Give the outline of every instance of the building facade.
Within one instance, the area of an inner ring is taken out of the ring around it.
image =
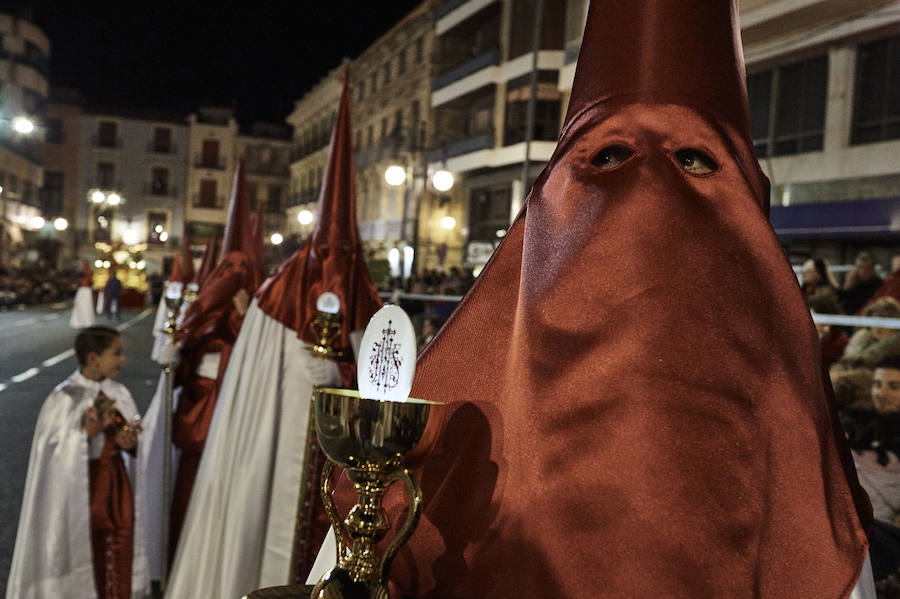
[[[487,260],[517,214],[532,183],[552,154],[558,136],[564,101],[558,82],[564,63],[566,2],[562,0],[545,0],[539,16],[535,0],[446,0],[437,7],[435,30],[435,75],[433,79],[431,102],[436,133],[429,159],[434,167],[444,165],[459,178],[467,212],[463,262],[478,270]],[[527,114],[532,88],[536,99],[533,124],[529,133]]]
[[[165,262],[181,244],[185,223],[185,210],[188,175],[189,128],[184,115],[147,111],[88,109],[83,114],[81,126],[80,181],[76,214],[76,235],[79,240],[79,256],[91,262],[117,252],[115,260],[123,267],[143,261],[142,268],[148,275],[163,272]]]
[[[197,112],[189,116],[188,187],[186,218],[186,233],[192,240],[212,236],[221,237],[227,218],[227,212],[237,158],[235,141],[240,128],[231,108],[209,107],[200,107]]]
[[[71,90],[51,89],[44,126],[45,132],[43,185],[40,195],[41,211],[55,222],[58,217],[66,221],[53,228],[61,243],[60,265],[73,267],[73,261],[78,255],[78,230],[86,230],[86,223],[79,221],[81,205],[86,201],[80,191],[80,177],[82,142],[83,100],[79,94]]]
[[[290,166],[291,145],[289,131],[283,126],[264,123],[255,123],[235,137],[235,152],[238,157],[244,156],[249,198],[254,211],[262,205],[265,217],[264,230],[270,244],[272,235],[277,233],[283,238],[287,231],[286,216],[291,177]]]
[[[0,219],[3,225],[3,234],[0,238],[0,265],[21,264],[25,258],[21,254],[27,237],[40,235],[46,224],[40,209],[39,191],[43,184],[43,129],[38,125],[44,120],[49,90],[48,80],[50,49],[50,43],[44,32],[28,20],[7,14],[0,14],[0,123]]]

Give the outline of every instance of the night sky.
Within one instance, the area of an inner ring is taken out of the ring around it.
[[[191,112],[202,102],[229,106],[235,101],[239,120],[244,125],[256,120],[282,123],[296,101],[345,57],[355,58],[422,0],[316,1],[267,1],[232,3],[201,0],[86,0],[77,3],[66,0],[0,0],[2,12],[14,12],[23,5],[51,40],[51,85],[78,89],[91,105],[144,108]]]

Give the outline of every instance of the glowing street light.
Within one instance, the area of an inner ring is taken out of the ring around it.
[[[304,225],[308,225],[312,222],[314,217],[312,212],[304,209],[299,212],[297,218],[300,224]]]
[[[438,191],[445,192],[449,190],[453,187],[454,181],[453,174],[446,170],[437,170],[432,177],[432,184]]]
[[[104,264],[104,262],[103,261],[98,259],[99,260],[95,260],[94,265],[97,268],[102,268]]]
[[[106,195],[102,191],[96,190],[91,195],[91,202],[97,204],[103,203],[106,199]]]
[[[35,216],[30,219],[30,224],[33,229],[41,229],[45,224],[45,219],[39,216]]]
[[[272,244],[275,245],[279,245],[283,242],[284,238],[281,234],[276,232],[272,234],[270,239]]]
[[[57,217],[53,222],[54,228],[58,231],[65,231],[68,227],[68,221],[62,217]]]
[[[156,225],[154,229],[154,230],[157,234],[162,233],[164,229],[162,225]]]
[[[159,240],[162,242],[166,242],[168,239],[168,234],[166,231],[162,231],[159,235]]]
[[[27,135],[33,132],[35,128],[34,123],[29,119],[25,117],[19,117],[13,118],[12,125],[14,130],[19,133]]]
[[[441,220],[441,224],[442,228],[449,231],[454,229],[456,225],[456,219],[452,216],[444,216]]]
[[[104,260],[102,264],[103,267],[108,269],[111,266],[111,262],[107,260]]]
[[[123,233],[122,238],[123,242],[128,245],[136,245],[139,239],[138,232],[133,229],[128,229]]]
[[[113,206],[115,206],[121,203],[121,196],[116,193],[112,193],[106,198],[108,203]]]
[[[398,186],[403,184],[406,179],[406,172],[403,167],[396,165],[390,165],[385,172],[385,179],[388,184],[392,186]]]

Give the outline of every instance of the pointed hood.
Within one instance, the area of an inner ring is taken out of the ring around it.
[[[259,200],[256,211],[252,217],[252,229],[254,242],[253,251],[253,256],[258,270],[261,274],[261,276],[265,276],[265,218],[266,202]]]
[[[442,432],[421,473],[424,511],[419,527],[397,559],[393,574],[399,592],[417,596],[616,597],[847,597],[864,564],[871,511],[857,481],[832,404],[830,383],[822,372],[817,335],[791,269],[767,218],[768,185],[755,159],[746,121],[736,1],[647,0],[591,2],[570,111],[557,148],[504,240],[451,318],[420,355],[412,396],[448,403]]]
[[[216,265],[216,259],[218,251],[218,239],[212,236],[208,238],[201,260],[199,267],[196,271],[192,281],[202,288],[204,282]]]
[[[318,340],[309,328],[316,315],[316,303],[319,295],[327,291],[335,293],[340,299],[344,325],[340,337],[334,341],[335,348],[352,354],[349,338],[349,332],[364,329],[370,317],[382,305],[368,271],[357,227],[349,79],[345,70],[342,93],[332,134],[327,164],[318,203],[317,221],[311,236],[279,269],[261,288],[258,294],[260,309],[295,331],[307,342],[314,343]],[[345,383],[350,383],[348,370]]]
[[[180,257],[177,253],[173,256],[172,269],[168,281],[169,282],[182,281],[182,271],[180,261]]]
[[[245,171],[245,159],[241,157],[236,169],[223,240],[220,261],[231,251],[242,251],[249,255],[253,253],[254,242],[251,219],[251,210]]]
[[[80,283],[80,287],[92,287],[93,283],[93,274],[86,260],[82,260],[83,270],[83,277]]]
[[[194,271],[193,260],[190,245],[190,240],[186,237],[185,237],[182,248],[181,273],[180,280],[186,285],[192,281],[195,273]]]

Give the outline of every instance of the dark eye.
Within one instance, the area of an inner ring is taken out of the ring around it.
[[[624,146],[618,145],[613,145],[600,150],[591,161],[593,165],[605,170],[611,169],[627,161],[630,157],[634,155],[634,151]]]
[[[691,148],[685,148],[675,152],[675,157],[679,165],[689,174],[701,176],[715,172],[719,167],[717,163],[709,156],[705,153],[699,150]]]

